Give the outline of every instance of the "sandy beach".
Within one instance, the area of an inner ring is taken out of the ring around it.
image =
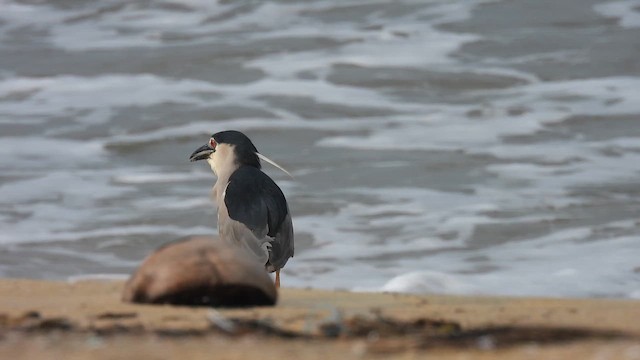
[[[640,359],[640,302],[628,300],[429,296],[292,289],[281,289],[277,306],[240,309],[219,309],[125,304],[120,299],[124,282],[91,280],[72,283],[64,282],[4,279],[0,281],[0,359],[83,359],[170,358],[207,359],[214,357],[226,359],[261,358],[268,359],[295,358],[303,359],[352,358],[420,358],[435,355],[442,359],[532,358],[557,359]]]

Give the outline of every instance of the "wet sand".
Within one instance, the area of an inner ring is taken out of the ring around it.
[[[422,357],[487,359],[492,358],[538,358],[553,359],[582,358],[640,359],[640,302],[627,300],[428,296],[291,289],[281,289],[278,306],[241,309],[217,309],[125,304],[120,301],[123,281],[81,281],[75,283],[6,279],[0,281],[0,359],[45,359],[55,358],[76,359],[175,358],[203,359],[213,358],[236,359],[253,358],[274,359],[291,358],[296,359]]]

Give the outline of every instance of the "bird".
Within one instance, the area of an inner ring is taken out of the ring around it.
[[[214,133],[206,144],[196,149],[189,157],[191,162],[206,160],[217,178],[213,188],[213,194],[218,210],[218,230],[221,238],[243,247],[256,257],[268,272],[275,273],[275,287],[280,288],[280,271],[294,254],[294,234],[292,220],[287,201],[280,187],[267,175],[261,169],[261,160],[268,162],[291,176],[284,168],[260,153],[250,139],[240,131],[227,130]]]

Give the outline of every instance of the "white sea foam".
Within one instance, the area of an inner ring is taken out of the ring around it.
[[[50,170],[62,168],[73,168],[79,165],[98,164],[104,162],[106,154],[100,143],[51,138],[46,136],[30,137],[0,137],[0,167],[6,175],[16,172],[23,173],[30,170]]]
[[[148,131],[141,133],[137,133],[114,135],[104,140],[106,145],[129,145],[163,141],[164,140],[188,137],[210,136],[217,129],[234,129],[242,131],[255,130],[272,130],[283,129],[296,130],[300,129],[315,130],[327,130],[348,131],[361,130],[368,126],[357,120],[335,119],[323,120],[322,122],[302,121],[294,121],[279,119],[271,119],[267,121],[257,118],[239,118],[231,120],[222,120],[213,122],[209,121],[194,121],[183,125],[173,126],[166,126],[156,130]]]
[[[640,113],[640,78],[623,77],[587,80],[538,83],[533,83],[512,89],[490,91],[497,99],[489,110],[491,115],[476,121],[470,121],[464,114],[474,108],[470,106],[433,106],[426,117],[405,117],[400,125],[390,129],[385,127],[373,130],[364,135],[343,135],[327,137],[317,143],[321,146],[363,149],[444,150],[457,150],[462,149],[476,153],[485,153],[487,147],[497,149],[495,143],[505,149],[504,153],[509,157],[519,152],[527,156],[536,156],[543,151],[549,156],[559,156],[545,148],[529,146],[526,155],[523,151],[528,148],[522,145],[512,146],[501,144],[499,140],[505,136],[533,134],[542,129],[545,124],[559,123],[573,115],[584,114],[606,116],[633,114]],[[533,103],[537,105],[529,112],[516,117],[508,114],[508,109]],[[558,144],[565,151],[576,152],[576,149]],[[500,155],[495,149],[491,154]],[[567,97],[574,100],[566,101]]]
[[[8,25],[5,25],[6,32],[14,31],[20,27],[29,26],[39,30],[49,30],[52,44],[68,50],[78,50],[116,48],[127,46],[157,46],[162,42],[157,33],[164,29],[192,24],[203,18],[202,12],[162,12],[141,8],[138,4],[119,5],[114,2],[106,2],[101,4],[93,4],[83,7],[63,10],[48,4],[18,4],[14,3],[4,4],[0,17]],[[124,27],[135,30],[119,36],[112,36],[118,27]],[[97,23],[102,26],[90,26]],[[39,19],[35,24],[33,19]]]
[[[636,239],[632,237],[582,243],[575,242],[589,233],[588,229],[575,229],[558,233],[533,241],[522,243],[511,243],[477,252],[475,256],[484,255],[495,268],[492,272],[478,272],[468,268],[471,264],[464,260],[465,253],[449,252],[426,258],[404,259],[399,261],[391,268],[371,267],[361,263],[353,265],[349,262],[338,260],[337,265],[352,267],[353,273],[337,271],[326,274],[319,272],[314,278],[315,286],[330,287],[339,287],[345,283],[357,281],[356,291],[383,291],[421,293],[460,294],[497,294],[515,296],[546,296],[551,293],[557,296],[599,296],[606,295],[636,297],[633,287],[638,284],[630,277],[623,280],[618,277],[616,268],[632,269],[636,263],[634,259],[624,254],[637,251]],[[616,264],[596,272],[591,270],[595,264]],[[372,279],[386,277],[389,281],[376,283]],[[434,270],[414,271],[425,268]],[[570,259],[565,256],[571,252]]]
[[[76,275],[68,277],[67,280],[68,283],[73,284],[89,281],[108,281],[106,282],[115,281],[120,281],[125,280],[130,276],[127,274],[85,274],[81,275]]]
[[[296,217],[296,225],[303,229],[313,229],[317,241],[310,250],[297,255],[297,261],[292,262],[293,272],[302,274],[291,282],[295,285],[304,283],[310,270],[316,287],[344,287],[357,282],[356,290],[464,294],[547,295],[550,288],[555,295],[574,296],[613,294],[617,296],[632,296],[626,289],[635,282],[630,277],[624,282],[610,283],[605,279],[616,276],[617,268],[633,269],[636,260],[624,254],[636,252],[637,248],[634,237],[623,237],[605,240],[588,240],[595,234],[588,226],[555,231],[550,225],[549,235],[534,237],[526,241],[510,242],[470,252],[465,251],[465,243],[474,243],[474,230],[483,225],[497,222],[478,213],[519,206],[520,199],[513,197],[513,193],[479,192],[475,195],[460,195],[458,203],[450,194],[425,191],[420,189],[373,189],[359,192],[380,199],[379,205],[345,204],[338,213],[331,213],[321,216]],[[525,214],[500,223],[542,222],[554,220],[549,215]],[[615,221],[605,224],[603,228],[624,230],[635,228],[636,221]],[[550,207],[571,205],[563,197],[544,199],[537,197],[532,199]],[[470,256],[485,258],[482,263],[490,265],[492,270],[477,272],[475,263],[465,260]],[[592,272],[593,262],[617,264],[606,271]],[[393,238],[381,241],[374,234],[384,234],[387,227],[402,229],[393,233]],[[455,241],[438,239],[433,234],[457,233]],[[428,250],[456,248],[460,251],[434,252],[430,256]],[[327,259],[331,259],[332,266],[327,267]],[[413,256],[426,251],[426,256]],[[575,254],[569,259],[565,258],[568,253]],[[371,266],[377,262],[386,266]],[[339,270],[343,266],[351,270]],[[381,283],[380,278],[389,280]]]
[[[459,279],[452,275],[433,271],[422,271],[420,272],[412,272],[397,276],[390,280],[382,287],[381,291],[421,294],[466,294],[473,293],[475,289],[471,285],[463,283]]]
[[[110,186],[105,180],[99,180],[100,171],[95,171],[61,172],[51,172],[41,177],[7,183],[0,186],[0,197],[3,201],[15,203],[28,203],[32,201],[50,199],[58,199],[63,196],[65,201],[73,201],[75,198],[81,201],[92,200],[96,200],[123,194],[127,192],[127,188]]]
[[[626,28],[635,28],[640,27],[640,1],[636,0],[626,0],[622,1],[613,1],[594,5],[593,9],[604,16],[619,19],[619,24]]]
[[[233,32],[277,30],[283,27],[313,29],[318,33],[318,27],[321,23],[306,21],[307,25],[299,20],[304,12],[337,9],[342,6],[372,5],[369,1],[350,1],[339,5],[318,3],[300,4],[287,4],[266,2],[245,12],[239,12],[229,17],[235,7],[231,4],[222,4],[215,2],[190,1],[172,4],[188,8],[181,11],[140,3],[130,3],[124,4],[116,2],[93,3],[73,8],[63,10],[48,4],[19,4],[11,2],[3,5],[3,11],[0,17],[5,23],[5,32],[10,32],[25,26],[33,27],[38,30],[48,30],[51,43],[58,47],[72,51],[132,47],[157,47],[163,45],[165,34],[179,34],[198,35],[194,41],[202,41],[201,38]],[[461,20],[468,17],[473,6],[466,4],[440,4],[436,6],[428,6],[416,15],[429,16],[434,23]],[[39,21],[34,23],[36,17]]]
[[[213,86],[205,82],[193,80],[179,80],[165,79],[154,75],[142,74],[131,76],[119,75],[115,74],[91,77],[67,76],[63,75],[54,77],[38,78],[16,78],[0,80],[0,97],[23,93],[29,93],[24,100],[17,102],[0,102],[0,111],[19,117],[41,118],[54,115],[70,117],[77,121],[93,124],[107,122],[112,114],[110,110],[117,107],[134,106],[147,106],[169,102],[193,104],[203,104],[203,100],[194,94],[198,92],[215,92]],[[87,114],[82,111],[91,110]]]
[[[0,243],[5,244],[28,243],[55,242],[64,241],[68,242],[107,237],[131,236],[170,235],[172,239],[195,234],[215,234],[215,228],[203,226],[197,227],[164,226],[156,225],[113,226],[105,228],[84,231],[80,230],[58,230],[53,226],[53,222],[49,223],[42,221],[35,222],[13,229],[6,229],[7,231],[0,235]],[[68,227],[76,223],[65,223],[59,228]],[[40,226],[44,229],[37,228],[34,226]],[[69,218],[59,217],[66,220]]]
[[[587,160],[559,167],[519,163],[489,166],[488,170],[497,174],[502,177],[515,179],[528,180],[535,184],[537,190],[546,191],[573,188],[581,186],[608,183],[622,183],[633,182],[640,170],[640,153],[630,152],[613,157],[593,154]]]
[[[138,209],[146,211],[152,211],[156,209],[171,210],[177,211],[178,210],[198,209],[207,208],[213,208],[213,200],[204,196],[200,196],[190,199],[184,199],[184,197],[169,197],[165,196],[161,198],[157,198],[141,200],[135,202],[134,205]]]
[[[113,180],[116,182],[126,184],[139,184],[162,183],[170,183],[190,181],[196,181],[206,179],[211,179],[212,177],[210,173],[202,172],[176,173],[160,172],[147,172],[141,173],[114,176]]]

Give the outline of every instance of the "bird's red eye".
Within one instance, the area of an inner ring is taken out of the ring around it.
[[[215,140],[212,137],[209,141],[209,144],[210,148],[215,150],[217,144]]]

